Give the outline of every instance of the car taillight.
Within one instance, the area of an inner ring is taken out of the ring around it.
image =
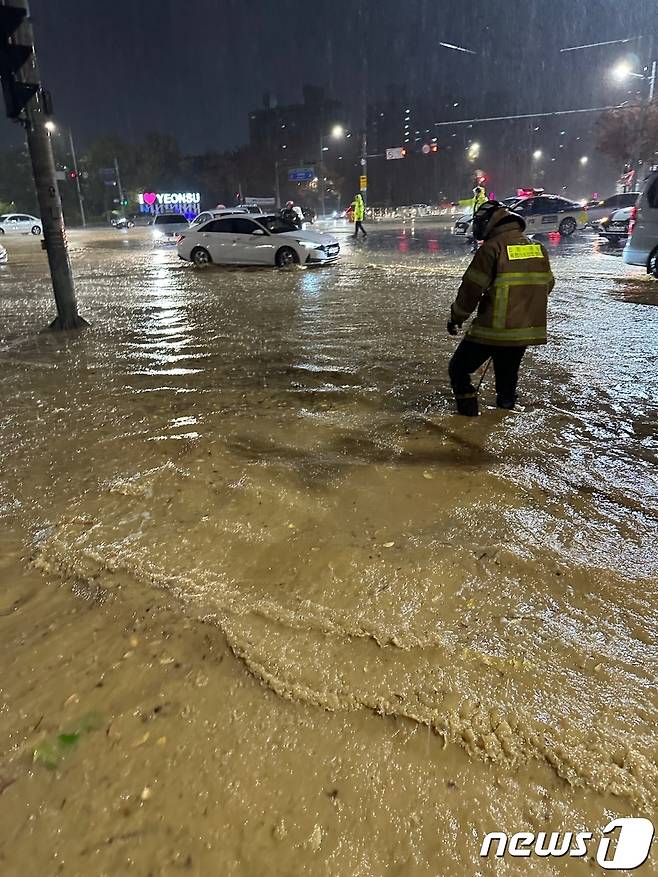
[[[631,209],[628,232],[629,237],[633,234],[636,223],[637,217],[637,207],[635,206]]]

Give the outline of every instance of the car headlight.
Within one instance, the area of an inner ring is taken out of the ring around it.
[[[324,250],[323,245],[314,242],[302,240],[298,240],[298,243],[302,246],[309,249],[317,249]]]

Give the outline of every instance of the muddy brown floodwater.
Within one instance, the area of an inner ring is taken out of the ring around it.
[[[2,449],[0,575],[0,872],[4,875],[316,875],[469,877],[491,874],[603,874],[594,859],[600,831],[615,816],[655,817],[658,794],[656,673],[658,618],[657,285],[585,236],[550,246],[558,282],[551,304],[551,345],[527,355],[520,389],[525,412],[509,414],[487,407],[475,422],[452,416],[445,368],[454,343],[444,332],[447,308],[468,258],[464,245],[430,225],[373,228],[366,244],[345,244],[343,262],[323,271],[196,270],[150,244],[144,231],[70,233],[81,309],[94,329],[73,339],[37,333],[52,315],[44,258],[33,239],[9,242],[9,264],[0,268],[0,441]],[[480,858],[486,832],[589,832],[595,837],[587,858]],[[658,874],[655,850],[641,873]],[[482,400],[494,401],[487,376]]]

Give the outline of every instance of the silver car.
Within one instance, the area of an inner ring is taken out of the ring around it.
[[[589,226],[597,228],[601,220],[609,217],[616,210],[624,208],[629,208],[635,205],[639,196],[640,192],[619,193],[586,208]]]
[[[176,242],[178,236],[188,230],[189,224],[187,220],[182,214],[176,213],[164,213],[156,215],[152,227],[153,238],[155,242]]]
[[[623,260],[628,264],[645,267],[648,273],[658,278],[658,168],[649,174],[644,183],[643,189],[636,206],[632,211],[629,232],[630,236],[623,252]]]

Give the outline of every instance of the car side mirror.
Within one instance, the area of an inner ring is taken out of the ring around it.
[[[259,236],[263,236],[265,235],[265,231],[261,229],[255,229],[252,233],[252,235]]]

